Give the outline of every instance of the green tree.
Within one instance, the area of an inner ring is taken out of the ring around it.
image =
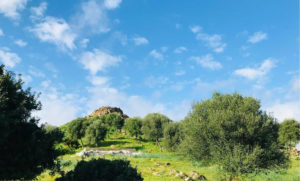
[[[68,136],[69,136],[71,140],[80,140],[82,148],[84,145],[82,139],[85,135],[86,130],[90,123],[87,118],[78,118],[74,120],[73,120],[69,123],[68,124],[67,133],[68,131]]]
[[[107,133],[107,129],[104,124],[101,120],[96,120],[92,122],[88,127],[85,134],[86,139],[89,145],[94,145],[99,146],[100,142],[105,139],[106,133]]]
[[[182,139],[183,139],[183,133],[181,127],[181,123],[177,122],[174,122],[167,124],[164,129],[164,137],[163,141],[164,145],[168,151],[177,151]]]
[[[288,147],[290,149],[293,147],[297,146],[296,145],[300,140],[300,123],[298,122],[294,119],[286,119],[280,124],[279,133],[279,142],[284,145]]]
[[[131,118],[127,118],[125,121],[125,125],[124,126],[127,131],[128,131],[131,136],[135,136],[136,140],[137,139],[139,135],[140,137],[142,134],[142,129],[141,131],[142,125],[142,119],[139,117],[135,117]]]
[[[107,123],[108,121],[111,125],[113,127],[117,130],[121,130],[124,124],[124,119],[121,119],[123,118],[119,115],[121,114],[115,113],[111,113],[106,116]]]
[[[160,148],[162,151],[162,148],[159,142],[159,138],[162,138],[163,136],[163,132],[165,125],[172,121],[167,117],[164,115],[157,113],[152,113],[150,114],[149,114],[145,117],[143,122],[142,131],[146,139],[153,140],[155,140],[157,144]]]
[[[0,180],[29,180],[33,179],[45,169],[49,168],[53,168],[57,154],[54,148],[54,143],[52,139],[50,139],[45,130],[38,126],[38,119],[31,116],[32,111],[37,111],[41,109],[41,104],[37,100],[37,95],[31,92],[29,88],[25,90],[22,87],[23,83],[20,77],[16,80],[14,73],[5,70],[3,64],[0,67]]]
[[[55,143],[59,143],[62,142],[63,138],[64,138],[64,134],[58,127],[48,124],[47,124],[43,126],[43,128],[50,137]]]
[[[93,159],[90,161],[81,161],[76,165],[75,169],[69,172],[65,175],[61,177],[56,179],[56,181],[110,181],[142,181],[143,179],[139,173],[137,173],[137,169],[131,167],[129,161],[121,160],[113,160],[97,159]]]
[[[274,167],[286,166],[287,160],[284,154],[279,149],[279,145],[277,141],[279,125],[275,120],[264,112],[260,110],[260,102],[252,97],[244,97],[238,94],[224,94],[214,93],[212,99],[204,100],[193,105],[193,109],[183,122],[184,134],[184,139],[181,145],[181,150],[186,154],[198,160],[213,162],[217,163],[220,167],[232,176],[254,172],[260,169],[266,169]]]

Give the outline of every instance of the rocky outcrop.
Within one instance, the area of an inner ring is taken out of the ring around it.
[[[104,107],[99,107],[101,108],[97,109],[94,111],[89,115],[88,116],[88,117],[95,116],[108,115],[110,113],[116,113],[120,114],[120,116],[124,119],[125,119],[129,117],[125,114],[123,112],[120,108],[116,107],[102,106]]]

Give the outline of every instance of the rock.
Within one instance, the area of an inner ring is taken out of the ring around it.
[[[157,172],[153,172],[153,175],[156,175],[158,176],[161,175]]]
[[[182,178],[186,181],[192,181],[194,180],[187,176],[184,178]]]
[[[203,175],[201,175],[194,171],[190,171],[192,172],[189,172],[189,176],[194,180],[207,180],[205,176]]]
[[[199,180],[207,180],[207,179],[204,175],[200,175]]]
[[[89,115],[87,116],[89,117],[93,116],[97,116],[106,115],[110,113],[118,113],[124,120],[129,117],[125,114],[123,114],[123,112],[120,108],[116,107],[102,106],[104,107],[99,107],[101,108],[97,109],[94,111]]]
[[[168,162],[164,164],[167,166],[172,165]]]
[[[170,175],[175,175],[176,177],[177,173],[179,176],[179,171],[178,171],[174,169],[170,171],[169,174]]]
[[[155,163],[155,166],[162,166],[158,163]]]
[[[181,178],[185,178],[188,177],[184,172],[180,171],[179,174],[179,175]]]

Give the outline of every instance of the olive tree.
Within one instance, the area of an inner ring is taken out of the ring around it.
[[[164,131],[164,137],[163,141],[164,145],[168,151],[177,151],[178,148],[183,138],[183,134],[181,126],[181,123],[177,122],[172,122],[165,126]]]
[[[80,140],[82,148],[84,145],[82,139],[85,135],[86,130],[90,123],[87,118],[78,118],[74,120],[73,120],[69,123],[68,124],[67,130],[68,136],[69,136],[71,140]]]
[[[125,123],[124,128],[128,131],[131,136],[135,136],[136,140],[137,139],[139,135],[140,137],[142,134],[142,129],[141,131],[142,125],[142,119],[139,117],[135,117],[131,118],[127,118],[125,121]]]
[[[159,142],[159,138],[162,138],[163,136],[163,132],[164,128],[167,124],[171,122],[171,120],[166,116],[159,113],[152,113],[150,114],[149,114],[145,117],[143,122],[142,131],[146,139],[151,140],[155,140],[157,144],[160,148],[162,151],[162,148]]]
[[[48,138],[50,137],[45,130],[38,125],[39,120],[31,115],[32,111],[37,111],[41,109],[41,105],[39,101],[37,101],[38,96],[31,92],[30,88],[26,89],[22,89],[23,83],[20,77],[17,80],[14,73],[5,70],[3,64],[0,67],[0,180],[32,180],[38,175],[46,169],[52,168],[55,164],[54,161],[58,155],[54,148],[54,140]]]
[[[260,109],[260,102],[252,97],[244,97],[239,94],[224,94],[214,93],[211,99],[201,101],[193,105],[193,109],[182,123],[184,130],[184,139],[181,145],[182,152],[195,159],[200,160],[217,163],[221,168],[232,176],[254,172],[260,169],[268,169],[274,167],[286,166],[287,160],[284,154],[279,149],[279,145],[277,140],[279,125],[274,118],[268,115]]]
[[[279,142],[284,145],[288,147],[290,149],[296,145],[300,140],[300,123],[298,122],[294,119],[286,119],[280,124],[279,133]]]
[[[85,137],[89,145],[94,145],[99,146],[100,142],[105,139],[106,134],[107,130],[107,129],[104,124],[104,123],[99,120],[95,120],[88,126],[85,135]]]

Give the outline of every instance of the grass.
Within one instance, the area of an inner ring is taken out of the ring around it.
[[[200,162],[194,161],[177,154],[168,152],[160,152],[158,147],[154,142],[142,140],[137,140],[124,137],[120,137],[116,138],[111,138],[102,143],[99,148],[104,149],[110,149],[135,148],[138,152],[142,152],[146,154],[130,157],[111,155],[107,155],[103,157],[99,157],[97,158],[114,159],[124,159],[129,160],[132,166],[137,168],[138,172],[140,172],[145,181],[178,181],[183,179],[168,174],[174,169],[183,172],[187,174],[191,171],[195,171],[204,176],[209,180],[215,181],[221,180],[224,174],[219,171],[217,166],[206,166]],[[267,174],[261,173],[257,175],[249,176],[246,178],[241,178],[238,180],[253,181],[300,181],[300,160],[292,157],[291,162],[291,167],[284,172],[277,173],[272,171]],[[62,168],[65,172],[73,169],[78,161],[82,160],[82,158],[74,154],[70,155],[66,155],[59,157],[63,166]],[[58,175],[52,176],[49,175],[49,171],[46,171],[37,178],[39,180],[45,180],[54,181]],[[166,163],[171,163],[167,167]],[[93,158],[89,157],[88,160]],[[157,173],[158,175],[152,174]]]

